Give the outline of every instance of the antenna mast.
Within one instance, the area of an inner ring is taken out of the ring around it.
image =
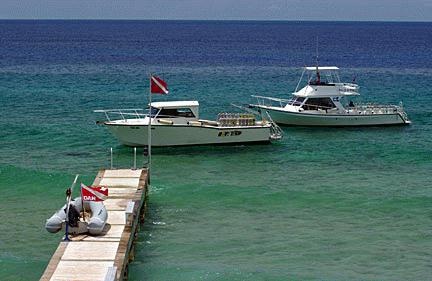
[[[318,64],[319,57],[318,54],[318,35],[316,38],[316,83],[319,84],[320,84],[320,76]]]

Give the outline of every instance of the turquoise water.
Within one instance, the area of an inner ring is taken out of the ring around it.
[[[396,280],[428,280],[432,274],[431,261],[432,239],[432,114],[430,108],[432,98],[427,87],[432,81],[430,62],[405,68],[396,64],[391,66],[371,60],[375,51],[367,56],[372,67],[341,60],[342,76],[346,81],[356,76],[361,88],[362,100],[384,103],[397,103],[402,100],[413,125],[407,127],[335,128],[283,128],[285,135],[283,141],[271,145],[200,147],[154,149],[152,183],[147,220],[139,232],[134,262],[130,264],[129,280]],[[19,58],[3,63],[0,68],[0,148],[0,280],[37,280],[42,274],[62,235],[48,233],[44,228],[44,221],[63,204],[65,188],[69,186],[77,172],[84,183],[91,183],[99,169],[109,166],[108,148],[114,147],[114,167],[132,167],[132,150],[119,144],[104,128],[96,125],[94,121],[100,117],[91,112],[95,109],[145,107],[148,85],[147,75],[150,71],[160,73],[168,82],[171,92],[168,97],[154,96],[156,100],[175,99],[196,99],[200,101],[202,118],[214,118],[218,112],[230,110],[230,103],[252,103],[251,94],[285,97],[295,86],[301,72],[295,65],[282,66],[261,61],[259,53],[255,62],[215,58],[202,65],[132,63],[90,60],[69,61],[66,54],[64,60],[41,63],[33,50]],[[401,65],[408,59],[403,56],[405,49],[395,44],[396,53]],[[414,57],[419,47],[410,53]]]

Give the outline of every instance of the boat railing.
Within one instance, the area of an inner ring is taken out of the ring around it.
[[[354,89],[359,89],[359,86],[357,84],[351,83],[336,83],[336,85],[340,85],[347,88]]]
[[[348,107],[346,108],[350,111],[365,113],[370,114],[386,114],[397,113],[395,112],[401,113],[401,112],[405,113],[401,107],[396,105],[388,105],[372,104],[369,103],[365,104],[358,104],[354,106]]]
[[[351,83],[336,83],[335,85],[339,87],[339,92],[342,94],[346,95],[347,93],[351,94],[358,95],[359,87],[357,84]]]
[[[398,112],[402,117],[405,121],[410,122],[408,118],[408,116],[404,109],[402,101],[400,101],[398,106],[397,107]]]
[[[282,130],[273,120],[267,110],[266,112],[266,117],[269,121],[271,125],[270,130],[270,139],[273,140],[281,140],[283,136],[283,134]]]
[[[269,97],[254,95],[251,96],[255,98],[256,98],[259,106],[274,106],[275,103],[279,104],[278,105],[278,107],[283,107],[287,104],[289,104],[293,102],[295,100],[291,99],[286,99]]]
[[[270,123],[270,140],[279,140],[283,138],[283,133],[279,126],[273,121],[267,110],[264,116],[262,111],[259,112],[250,108],[244,106],[238,105],[232,103],[231,105],[242,110],[246,111],[248,113],[220,113],[218,116],[218,120],[219,126],[224,126],[222,125],[229,126],[253,126],[257,125],[255,117],[261,115],[261,124],[265,124]]]
[[[134,108],[132,109],[115,109],[99,110],[95,110],[92,112],[99,113],[104,113],[106,118],[108,121],[112,121],[112,117],[115,116],[117,117],[120,116],[122,120],[130,119],[133,118],[137,119],[141,119],[146,116],[148,115],[140,112],[144,112],[144,109],[140,109]]]
[[[243,126],[255,126],[256,124],[256,119],[254,114],[248,113],[219,113],[218,115],[217,122],[220,127],[224,127]]]

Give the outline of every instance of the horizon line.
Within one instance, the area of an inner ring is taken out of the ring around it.
[[[156,19],[118,18],[98,18],[94,19],[90,18],[0,18],[0,21],[182,21],[219,22],[223,21],[228,22],[365,22],[388,23],[431,23],[432,21],[426,20],[331,20],[327,19],[319,20],[318,19],[312,20],[285,19]]]

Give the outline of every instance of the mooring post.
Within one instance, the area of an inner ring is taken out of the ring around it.
[[[135,146],[134,149],[134,161],[133,170],[136,170],[136,154],[137,150]]]
[[[143,167],[148,167],[148,148],[146,145],[143,149]]]
[[[112,171],[113,168],[113,150],[111,146],[110,151],[110,167]]]

